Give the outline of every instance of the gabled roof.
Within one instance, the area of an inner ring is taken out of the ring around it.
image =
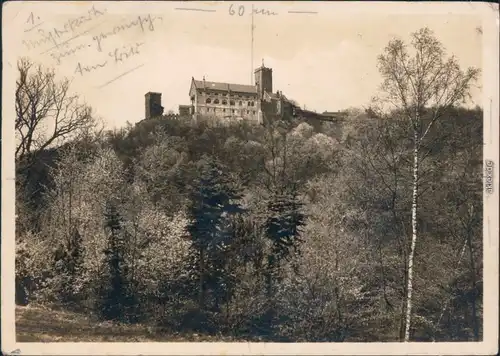
[[[266,91],[264,94],[266,98],[268,98],[275,101],[277,100],[281,100],[290,104],[295,105],[293,101],[294,100],[288,99],[281,91],[279,96],[275,93],[269,92]]]
[[[321,114],[326,115],[330,115],[334,116],[332,115],[338,115],[342,113],[340,111],[334,112],[325,111]]]
[[[345,117],[347,115],[346,113],[342,111],[332,112],[325,111],[321,114],[326,117],[339,118]]]
[[[268,97],[273,100],[277,100],[278,98],[278,96],[274,93],[268,92],[266,91],[264,95],[267,97]]]
[[[229,91],[241,93],[252,94],[257,94],[257,90],[256,86],[249,85],[235,84],[225,83],[221,82],[217,82],[198,80],[193,79],[193,83],[196,89],[205,89],[203,88],[221,91]]]

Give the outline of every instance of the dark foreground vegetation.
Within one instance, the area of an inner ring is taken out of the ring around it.
[[[323,123],[315,128],[297,119],[273,117],[265,127],[241,123],[226,125],[206,121],[152,119],[112,132],[85,131],[58,146],[21,147],[17,156],[16,235],[16,303],[43,305],[55,310],[19,308],[19,341],[40,341],[43,335],[60,335],[65,340],[106,341],[107,326],[88,328],[85,320],[112,321],[113,330],[130,336],[127,341],[197,337],[220,340],[301,342],[305,341],[421,341],[480,340],[482,336],[482,109],[462,109],[451,103],[426,102],[411,110],[403,105],[390,111],[352,110],[342,123]],[[77,336],[52,332],[48,325],[58,324],[76,332]],[[400,50],[394,41],[381,59],[382,73],[384,62]],[[68,321],[73,317],[80,321],[73,330]],[[37,332],[34,319],[41,321]],[[419,35],[431,39],[425,31]]]
[[[115,321],[103,321],[96,317],[57,308],[49,308],[42,306],[32,306],[22,307],[18,306],[16,310],[16,330],[17,342],[226,342],[243,341],[228,336],[199,334],[188,332],[182,333],[170,331],[158,326],[136,323],[132,324]]]

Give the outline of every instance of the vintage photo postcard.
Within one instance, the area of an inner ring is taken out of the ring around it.
[[[416,355],[492,355],[498,353],[498,261],[499,5],[485,3],[393,2],[210,2],[12,1],[3,4],[1,309],[2,351],[7,355]]]

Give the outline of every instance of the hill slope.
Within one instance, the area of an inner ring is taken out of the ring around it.
[[[16,330],[17,342],[167,342],[171,341],[180,342],[207,342],[232,341],[226,337],[200,335],[196,334],[183,335],[167,333],[159,328],[142,325],[129,325],[105,322],[103,323],[84,315],[71,312],[38,307],[17,307],[16,308]]]

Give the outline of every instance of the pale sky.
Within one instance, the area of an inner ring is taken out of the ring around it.
[[[4,67],[14,69],[18,56],[28,56],[34,61],[55,67],[58,75],[73,78],[72,89],[86,100],[110,128],[122,126],[128,121],[134,123],[144,118],[144,94],[149,91],[161,92],[164,109],[177,112],[179,104],[188,104],[191,78],[243,84],[254,84],[251,69],[251,2],[233,3],[234,15],[229,14],[229,3],[189,2],[143,2],[137,3],[100,2],[58,3],[11,3],[4,7],[4,51]],[[333,111],[365,105],[376,92],[381,80],[376,67],[378,56],[390,40],[396,36],[406,40],[410,33],[426,26],[433,30],[449,52],[457,56],[463,68],[470,66],[482,67],[482,51],[481,18],[465,4],[455,4],[453,14],[436,4],[350,3],[298,3],[254,2],[255,9],[267,9],[278,15],[254,14],[254,69],[264,58],[265,66],[273,68],[273,91],[279,90],[312,111]],[[475,104],[482,105],[481,90],[473,89]],[[107,38],[97,37],[102,33],[111,33],[117,25],[122,29]],[[84,68],[98,64],[104,65],[88,73]],[[194,8],[213,11],[187,11],[174,8]],[[288,11],[311,11],[317,14],[292,13]],[[238,15],[239,5],[245,6],[243,16]],[[45,43],[33,43],[52,35]],[[137,16],[142,19],[142,29]],[[125,24],[132,24],[126,31]],[[88,14],[93,5],[95,11]],[[149,14],[153,23],[147,21]]]

